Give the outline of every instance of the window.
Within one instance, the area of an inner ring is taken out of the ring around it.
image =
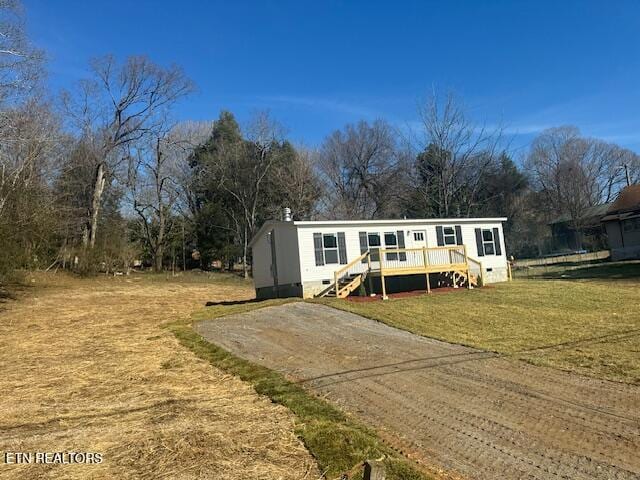
[[[338,248],[338,244],[337,239],[335,234],[323,234],[323,240],[324,262],[326,264],[339,264]]]
[[[397,236],[396,232],[385,232],[384,234],[385,248],[398,248]],[[386,259],[389,261],[393,261],[398,260],[398,252],[386,253]]]
[[[368,233],[367,236],[368,242],[368,246],[371,247],[380,247],[381,245],[380,233]]]
[[[395,232],[385,232],[384,236],[385,242],[385,247],[397,247],[397,236]]]
[[[397,232],[386,232],[382,235],[376,232],[359,232],[360,246],[361,254],[369,250],[370,252],[370,261],[380,261],[379,250],[382,247],[394,249],[397,248],[404,248],[404,234],[402,230]],[[402,252],[398,255],[398,252],[386,253],[387,260],[398,260],[398,256],[401,261],[406,261],[406,253]],[[366,263],[367,259],[363,259],[362,262]],[[384,239],[384,245],[382,242]]]
[[[381,239],[379,233],[367,233],[367,247],[370,252],[370,257],[371,261],[379,261],[379,253],[378,249],[380,248],[381,244]]]
[[[492,230],[488,229],[482,229],[482,238],[484,253],[486,255],[495,255],[495,244]]]
[[[451,245],[457,245],[457,239],[455,230],[453,226],[447,226],[443,227],[443,233],[444,243],[446,246]]]
[[[415,232],[413,233],[414,241],[417,242],[423,242],[424,240],[424,233],[422,232]]]
[[[477,251],[478,256],[493,255],[501,256],[503,254],[500,236],[500,228],[494,228],[489,229],[483,228],[475,228],[475,235]]]
[[[461,225],[453,225],[445,226],[438,225],[436,228],[436,234],[437,242],[438,246],[450,246],[459,245],[463,244],[462,237]]]

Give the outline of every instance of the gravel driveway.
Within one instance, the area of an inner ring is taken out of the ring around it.
[[[350,313],[315,304],[298,302],[200,323],[197,328],[204,337],[238,355],[284,373],[347,410],[369,424],[392,435],[417,459],[429,466],[477,479],[533,478],[540,479],[640,479],[640,387],[597,380],[501,358],[491,353],[420,337]]]

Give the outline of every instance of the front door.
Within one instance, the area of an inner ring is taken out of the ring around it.
[[[427,243],[427,234],[425,230],[413,230],[412,233],[413,248],[424,248],[428,246]]]

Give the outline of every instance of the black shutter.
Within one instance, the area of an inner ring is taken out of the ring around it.
[[[493,237],[495,250],[495,254],[498,255],[502,255],[501,248],[501,243],[500,239],[499,230],[498,228],[493,228]]]
[[[484,256],[483,240],[482,235],[482,231],[480,228],[476,228],[475,231],[476,242],[477,246],[478,256]]]
[[[345,232],[338,232],[337,235],[339,262],[341,264],[347,264],[347,254],[346,249]]]
[[[324,265],[323,242],[322,233],[313,233],[314,242],[315,258],[316,266],[320,266]]]
[[[363,254],[368,250],[368,241],[367,232],[359,232],[360,253]],[[367,259],[365,258],[360,262],[365,263],[367,263]]]
[[[443,227],[441,226],[436,226],[436,228],[437,242],[438,246],[444,246],[444,238]]]
[[[462,233],[461,232],[461,227],[460,225],[456,225],[455,227],[455,231],[456,235],[457,245],[463,245]]]
[[[398,229],[397,234],[397,238],[398,248],[404,249],[405,247],[405,241],[404,232]],[[399,260],[402,261],[406,261],[407,259],[406,252],[400,252],[399,255]]]

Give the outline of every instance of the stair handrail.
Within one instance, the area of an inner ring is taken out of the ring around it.
[[[479,286],[481,286],[483,282],[484,276],[484,271],[482,262],[470,256],[467,256],[467,261],[476,265],[477,265],[479,270],[480,274],[478,281]],[[471,272],[468,273],[471,274]]]
[[[334,272],[334,284],[337,296],[338,292],[338,286],[339,280],[344,272],[346,272],[355,265],[361,262],[369,257],[371,251],[367,250],[358,257],[353,260]]]

